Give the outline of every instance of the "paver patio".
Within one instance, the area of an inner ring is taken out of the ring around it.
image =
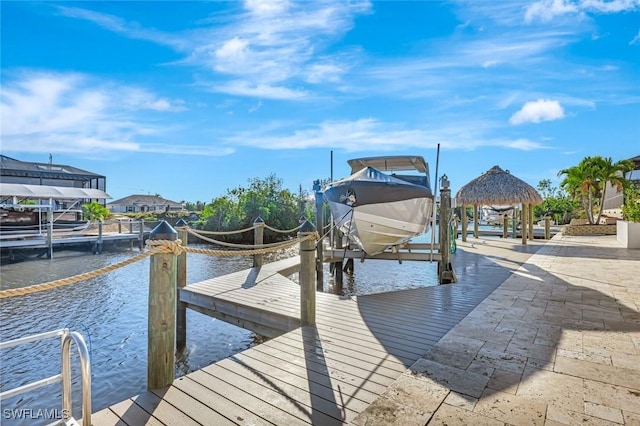
[[[513,265],[522,254],[512,251],[514,243],[497,239],[471,239],[466,243],[458,243],[461,250],[490,258],[495,263],[510,267],[511,275],[490,295],[359,415],[353,423],[360,425],[439,425],[500,425],[617,424],[640,425],[640,250],[623,249],[613,236],[564,236],[559,233],[519,267]],[[504,269],[499,273],[488,268],[477,273],[496,274],[496,279],[504,279]]]

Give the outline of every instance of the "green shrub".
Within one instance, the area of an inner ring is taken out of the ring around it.
[[[624,195],[624,199],[625,201],[622,207],[622,213],[624,219],[630,222],[636,222],[640,223],[640,188],[631,186],[625,190]]]

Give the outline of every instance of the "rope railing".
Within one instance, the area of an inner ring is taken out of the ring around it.
[[[252,230],[256,228],[256,225],[246,228],[232,231],[213,231],[198,230],[196,231],[200,234],[207,235],[230,235],[237,234],[245,232]],[[192,228],[188,227],[187,228],[191,230]]]
[[[13,289],[8,289],[0,291],[0,299],[2,299],[34,293],[73,284],[96,277],[140,261],[155,254],[166,253],[170,253],[177,255],[184,253],[191,253],[211,255],[226,257],[248,255],[267,254],[283,249],[292,247],[307,240],[318,239],[318,233],[312,233],[303,237],[298,237],[294,239],[273,245],[257,247],[257,246],[247,250],[216,250],[192,248],[182,245],[181,239],[173,240],[147,240],[146,245],[150,250],[125,260],[96,270],[66,278],[35,285]]]
[[[221,241],[205,237],[201,235],[196,231],[192,230],[191,228],[187,228],[187,232],[192,235],[196,236],[204,241],[214,244],[226,247],[235,248],[245,248],[243,247],[259,248],[278,247],[287,242],[281,242],[262,244],[251,245],[231,243]]]
[[[291,233],[300,229],[302,225],[300,225],[294,228],[287,230],[280,230],[264,224],[263,226],[265,227],[265,228],[277,233]]]

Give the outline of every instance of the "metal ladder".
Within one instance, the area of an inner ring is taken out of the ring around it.
[[[62,382],[62,423],[53,423],[71,426],[79,426],[78,422],[73,418],[71,395],[71,370],[70,347],[72,341],[77,345],[81,367],[82,401],[82,426],[91,426],[91,377],[89,353],[84,339],[80,333],[65,328],[29,336],[0,343],[0,349],[6,349],[23,344],[34,342],[49,338],[61,336],[62,372],[59,374],[17,387],[0,393],[0,402],[6,398],[18,395],[55,383]]]

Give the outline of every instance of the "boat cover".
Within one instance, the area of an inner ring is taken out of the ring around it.
[[[324,197],[326,201],[346,204],[352,206],[392,202],[416,198],[432,198],[433,194],[428,187],[411,183],[399,178],[384,173],[372,167],[366,167],[343,179],[333,183],[324,191]]]

